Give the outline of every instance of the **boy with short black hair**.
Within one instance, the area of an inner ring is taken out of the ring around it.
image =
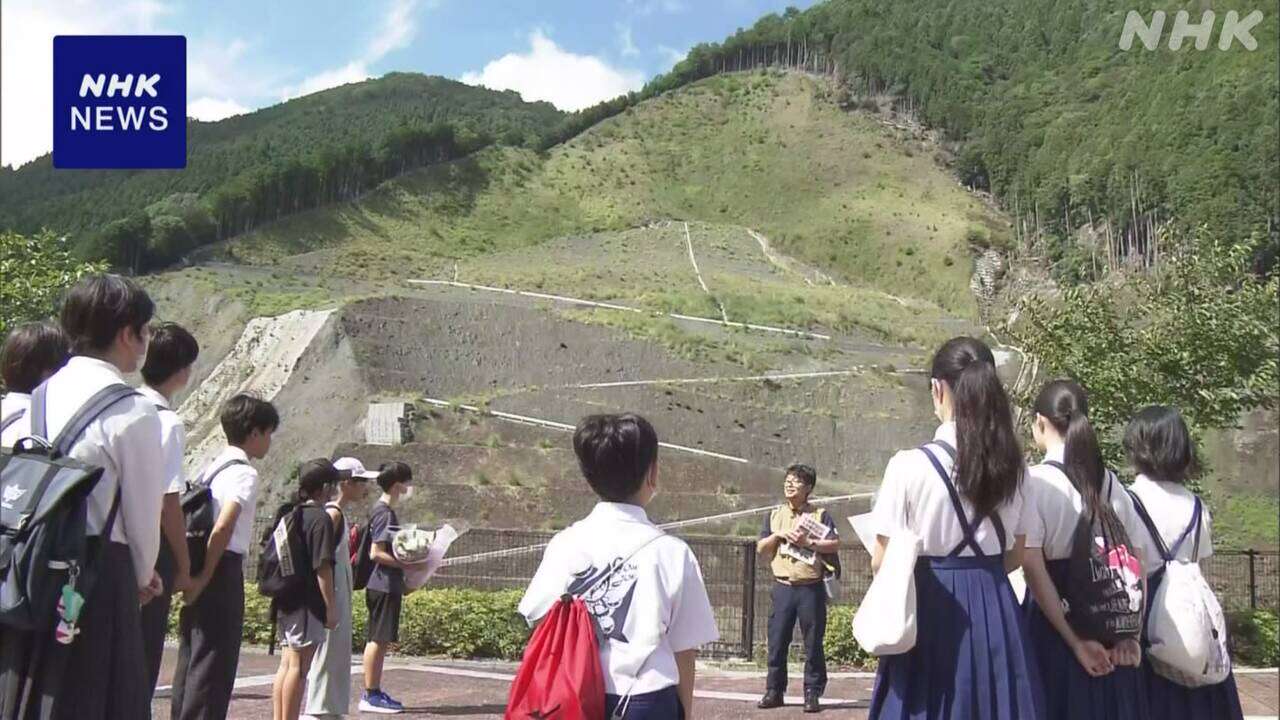
[[[364,673],[365,689],[359,705],[361,711],[385,714],[403,713],[403,705],[383,691],[380,686],[385,658],[391,644],[397,642],[404,586],[403,564],[395,558],[392,548],[395,532],[399,530],[399,523],[394,509],[399,500],[412,496],[412,469],[402,461],[380,465],[377,483],[384,492],[372,510],[368,526],[372,539],[370,555],[375,564],[366,587],[366,602],[368,610],[368,641],[364,653]]]
[[[69,646],[59,644],[52,632],[40,636],[0,637],[3,659],[0,669],[0,714],[7,716],[30,697],[53,705],[42,709],[44,717],[92,720],[149,716],[139,609],[163,589],[154,568],[160,539],[159,521],[163,491],[159,419],[154,405],[134,392],[121,398],[89,422],[70,447],[70,458],[104,469],[86,502],[86,526],[93,565],[95,583],[85,596],[77,633]],[[146,356],[154,305],[147,293],[131,279],[109,274],[85,276],[66,293],[61,312],[61,324],[75,354],[32,395],[32,426],[44,426],[47,438],[55,439],[84,405],[101,391],[125,385],[124,376],[137,370]],[[22,652],[22,643],[35,644],[29,656]],[[55,670],[47,659],[65,659]]]
[[[303,558],[294,558],[293,567],[305,580],[304,591],[295,604],[281,599],[276,600],[281,639],[282,657],[273,685],[273,720],[298,720],[303,696],[303,684],[317,649],[325,639],[327,631],[338,625],[338,611],[334,585],[334,527],[324,505],[339,481],[338,471],[328,459],[310,460],[300,468],[298,498],[301,505],[286,506],[276,518],[277,524],[285,514],[296,511],[298,526],[290,531],[297,532],[306,551]]]
[[[0,376],[6,393],[0,400],[0,447],[12,447],[16,441],[30,434],[30,393],[65,365],[70,357],[70,343],[66,335],[57,324],[46,322],[29,322],[14,328],[5,339],[0,351]]]
[[[261,459],[269,452],[272,436],[281,421],[273,404],[247,394],[238,394],[225,403],[220,420],[228,445],[202,472],[195,483],[209,485],[217,519],[206,543],[203,564],[184,593],[184,606],[180,615],[180,650],[173,683],[171,719],[176,720],[209,720],[226,718],[238,664],[244,617],[243,559],[250,546],[259,488],[257,471],[249,464],[250,459]]]
[[[140,394],[156,406],[161,424],[162,461],[166,485],[160,522],[162,537],[156,568],[165,586],[160,595],[142,609],[142,627],[147,666],[148,688],[154,691],[159,674],[173,593],[186,590],[191,584],[191,569],[180,497],[186,485],[183,469],[185,448],[185,431],[182,420],[173,407],[175,397],[187,387],[199,350],[198,342],[185,328],[174,323],[163,323],[153,329],[151,342],[141,372],[144,382],[138,389]]]
[[[695,663],[699,648],[720,637],[696,557],[684,542],[663,532],[650,521],[644,509],[658,492],[658,439],[654,428],[640,415],[593,415],[582,420],[574,434],[574,446],[584,478],[601,500],[590,515],[555,536],[548,545],[540,565],[518,608],[530,624],[537,624],[565,593],[582,596],[606,640],[600,652],[606,687],[606,716],[637,720],[671,720],[692,715]]]

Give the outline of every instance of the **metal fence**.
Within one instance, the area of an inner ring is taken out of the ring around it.
[[[751,657],[765,644],[772,578],[765,563],[756,557],[754,543],[749,539],[682,535],[699,560],[710,599],[714,608],[722,639],[706,650],[717,656]],[[1221,598],[1224,609],[1275,608],[1280,604],[1280,553],[1252,551],[1220,551],[1202,563],[1205,577]],[[523,588],[534,575],[542,556],[541,548],[527,552],[442,569],[432,580],[433,586],[460,587],[489,590]],[[542,544],[550,540],[552,533],[503,530],[474,529],[460,537],[449,551],[455,557]],[[858,546],[840,551],[843,570],[841,604],[853,604],[864,595],[872,579],[868,555]]]

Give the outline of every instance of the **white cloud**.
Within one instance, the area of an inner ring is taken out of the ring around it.
[[[616,26],[619,36],[620,52],[623,57],[634,57],[640,54],[638,49],[634,43],[632,35],[632,28],[628,25],[619,22]]]
[[[419,0],[392,0],[389,9],[383,17],[378,29],[361,56],[340,67],[326,70],[308,77],[300,83],[282,88],[279,95],[283,101],[341,85],[366,80],[372,76],[369,67],[393,51],[405,47],[413,38],[415,31],[412,21],[412,16]],[[428,0],[429,6],[435,6],[435,0]]]
[[[464,73],[460,79],[465,83],[484,86],[496,90],[516,90],[527,101],[545,100],[566,111],[577,110],[643,87],[644,75],[639,71],[613,67],[598,57],[571,53],[560,48],[539,29],[530,34],[530,50],[526,53],[510,53],[488,63],[481,71]]]
[[[4,0],[3,21],[0,25],[0,93],[0,163],[15,166],[29,161],[52,150],[52,37],[61,34],[135,34],[160,32],[158,23],[171,9],[163,3],[153,0],[126,0],[109,4],[96,3],[83,0]]]
[[[251,110],[231,99],[224,98],[202,97],[188,103],[187,116],[206,122],[211,122],[246,113]]]

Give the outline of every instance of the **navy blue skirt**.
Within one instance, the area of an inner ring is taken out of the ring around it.
[[[1233,673],[1219,685],[1197,688],[1188,688],[1166,679],[1155,673],[1150,664],[1144,662],[1142,670],[1152,717],[1162,720],[1242,720],[1243,713]],[[1150,576],[1148,590],[1149,596],[1154,598],[1163,578],[1163,572]]]
[[[984,557],[921,558],[916,565],[917,639],[915,647],[905,654],[881,657],[869,715],[872,720],[1034,720],[1044,717],[1044,698],[1038,668],[1026,631],[1024,617],[1004,570],[1001,556]]]
[[[629,699],[621,716],[625,720],[683,720],[685,715],[676,685],[648,693],[634,695]],[[617,695],[606,694],[605,718],[612,718],[623,698]]]
[[[1032,595],[1029,591],[1024,602],[1030,638],[1035,650],[1045,691],[1046,709],[1044,720],[1146,720],[1154,716],[1149,713],[1142,667],[1118,668],[1108,675],[1097,678],[1090,676],[1080,664],[1070,648],[1040,610]],[[1068,560],[1057,560],[1046,563],[1049,573],[1060,594],[1067,580]]]

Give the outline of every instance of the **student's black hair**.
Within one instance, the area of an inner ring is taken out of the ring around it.
[[[277,410],[272,403],[247,394],[241,393],[232,397],[224,404],[220,418],[222,428],[230,445],[241,445],[253,431],[274,431],[278,428],[280,420]]]
[[[145,362],[140,372],[145,382],[153,388],[163,384],[179,372],[195,363],[199,353],[199,345],[190,332],[180,325],[170,322],[157,325],[153,330]]]
[[[412,482],[412,468],[404,462],[394,461],[395,462],[382,463],[379,467],[377,481],[378,486],[385,492],[389,492],[392,486],[400,482]]]
[[[1199,464],[1191,434],[1180,412],[1175,407],[1155,405],[1142,408],[1128,424],[1123,439],[1123,444],[1131,464],[1139,472],[1155,480],[1182,483],[1199,472]]]
[[[313,496],[324,487],[336,485],[339,481],[339,473],[331,461],[325,458],[318,458],[303,462],[298,471],[298,496],[301,501],[305,501]]]
[[[73,352],[78,355],[109,350],[120,330],[130,328],[140,333],[152,319],[155,307],[153,301],[143,289],[131,279],[113,274],[100,274],[83,277],[65,294],[60,315],[61,326],[68,336]]]
[[[70,342],[60,326],[47,322],[30,322],[18,326],[11,331],[0,348],[0,373],[4,387],[11,391],[29,394],[46,378],[65,365],[70,356]]]
[[[573,442],[581,472],[594,492],[606,502],[626,502],[638,492],[658,456],[658,437],[653,427],[644,417],[629,413],[618,415],[593,415],[582,419],[575,432]]]
[[[1063,438],[1065,443],[1064,463],[1066,476],[1081,495],[1091,515],[1097,516],[1103,501],[1103,489],[1106,476],[1105,463],[1096,434],[1088,418],[1088,402],[1085,390],[1076,382],[1064,379],[1050,382],[1043,387],[1033,404],[1035,412],[1046,419]]]
[[[790,476],[794,476],[800,479],[812,490],[816,483],[816,472],[811,466],[797,463],[789,466],[786,470],[784,477]]]
[[[1014,496],[1022,481],[1023,463],[1019,441],[1014,430],[1010,401],[997,375],[994,357],[990,349],[979,340],[968,337],[957,337],[945,343],[935,354],[931,363],[931,378],[946,382],[951,390],[958,442],[955,475],[957,488],[974,506],[979,518],[988,517]]]

